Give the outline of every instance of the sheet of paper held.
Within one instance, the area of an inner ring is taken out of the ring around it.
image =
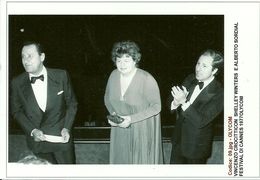
[[[55,143],[65,143],[65,142],[62,136],[49,135],[45,134],[43,135],[47,138],[44,140],[50,142]]]

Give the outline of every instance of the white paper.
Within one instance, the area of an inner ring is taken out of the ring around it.
[[[64,138],[61,136],[50,135],[44,134],[45,138],[46,137],[45,141],[51,142],[54,143],[65,143]]]

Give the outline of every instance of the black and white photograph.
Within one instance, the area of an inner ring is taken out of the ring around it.
[[[88,164],[163,164],[164,158],[166,163],[189,163],[185,160],[206,164],[209,157],[213,156],[208,163],[214,164],[223,163],[223,129],[223,107],[224,103],[223,80],[223,65],[224,16],[196,15],[171,16],[139,15],[67,16],[19,16],[9,16],[9,48],[10,62],[9,76],[11,84],[10,88],[9,149],[9,162],[19,161],[21,154],[26,151],[32,151],[36,156],[47,160],[51,163]],[[46,137],[38,137],[36,133],[42,134],[60,136],[63,128],[70,130],[69,134],[76,142],[76,160],[66,162],[55,158],[55,153],[60,151],[64,154],[67,147],[62,147],[69,143],[60,143],[44,141]],[[48,79],[45,95],[39,91],[40,97],[46,97],[44,107],[40,107],[33,88],[36,83],[42,81],[29,82],[30,73],[40,73],[46,68],[46,75],[56,83],[57,88],[53,90],[53,96],[48,88],[51,84]],[[207,84],[213,83],[209,90],[203,88],[205,93],[197,103],[186,102],[188,107],[193,104],[191,111],[179,109],[197,84],[197,80],[205,80]],[[184,146],[181,154],[188,153],[184,156],[179,157],[174,161],[174,154],[171,149],[172,144]],[[181,111],[186,112],[187,126],[176,128],[177,122],[176,116],[180,116]],[[127,121],[120,123],[114,122],[105,116],[115,114]],[[34,64],[26,59],[38,50],[40,54]],[[65,69],[67,74],[59,75],[57,68]],[[62,95],[63,90],[65,99],[50,99]],[[28,144],[22,143],[25,139],[21,134],[27,135]],[[65,87],[68,80],[64,78],[70,75],[69,87]],[[210,152],[214,141],[214,154]],[[211,65],[216,61],[216,69]],[[65,88],[70,92],[65,96]],[[218,72],[220,78],[214,76]],[[46,43],[44,51],[42,45]],[[183,129],[182,133],[176,129]],[[185,158],[182,162],[178,158]],[[18,100],[26,98],[26,101]],[[20,76],[23,71],[27,72]],[[17,146],[18,141],[21,146]],[[60,109],[64,106],[65,110]]]
[[[168,2],[97,2],[83,1],[77,2],[65,1],[47,2],[6,0],[2,4],[1,17],[3,28],[1,32],[1,85],[5,85],[1,94],[5,99],[3,113],[3,146],[1,152],[4,163],[0,165],[5,171],[1,177],[9,179],[20,178],[86,178],[134,178],[216,178],[259,177],[259,18],[259,3],[189,2],[184,3]],[[247,15],[238,16],[239,11],[247,6]]]

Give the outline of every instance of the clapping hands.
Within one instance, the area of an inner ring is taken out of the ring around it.
[[[177,86],[173,86],[171,91],[172,97],[173,95],[174,100],[173,102],[175,106],[179,106],[180,104],[184,104],[186,101],[187,96],[189,92],[187,91],[186,87],[182,86],[181,87]]]

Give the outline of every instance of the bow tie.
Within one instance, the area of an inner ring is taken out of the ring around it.
[[[199,85],[200,90],[203,88],[204,84],[204,82],[199,82],[198,80],[197,85]]]
[[[37,79],[41,79],[39,80],[44,81],[44,77],[45,76],[41,75],[36,77],[31,77],[31,81],[30,81],[33,85],[35,83]]]

